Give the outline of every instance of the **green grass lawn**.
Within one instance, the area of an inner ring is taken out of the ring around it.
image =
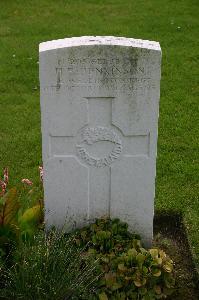
[[[163,52],[159,128],[156,191],[156,209],[161,210],[182,212],[196,261],[199,267],[199,239],[198,164],[198,138],[199,120],[197,97],[198,92],[197,77],[197,58],[198,18],[199,12],[197,0],[83,0],[8,0],[0,0],[0,120],[0,170],[5,166],[9,167],[11,179],[13,185],[22,178],[32,179],[35,183],[39,183],[38,166],[41,162],[41,147],[38,60],[38,46],[40,42],[60,38],[85,35],[110,35],[131,37],[159,41]]]

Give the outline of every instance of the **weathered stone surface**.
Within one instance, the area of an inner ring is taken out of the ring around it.
[[[40,71],[43,157],[44,171],[44,184],[46,219],[47,226],[53,225],[61,226],[66,222],[69,229],[75,226],[81,227],[97,217],[105,216],[118,217],[122,220],[128,222],[130,230],[140,233],[146,244],[150,244],[152,238],[154,201],[157,136],[161,54],[159,43],[133,39],[110,37],[80,37],[40,43]]]

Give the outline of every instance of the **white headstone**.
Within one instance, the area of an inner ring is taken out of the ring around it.
[[[76,37],[42,43],[40,45],[40,74],[42,125],[42,146],[44,173],[44,195],[47,227],[52,225],[59,226],[68,223],[70,229],[75,226],[80,227],[99,217],[108,216],[112,218],[118,217],[129,224],[129,229],[140,234],[146,244],[150,245],[153,233],[154,193],[155,185],[157,134],[161,54],[160,43],[128,38],[106,37]]]

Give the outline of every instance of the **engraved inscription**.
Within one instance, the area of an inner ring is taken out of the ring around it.
[[[103,53],[101,58],[97,56],[93,57],[81,57],[77,58],[73,55],[59,58],[55,67],[56,78],[56,82],[52,82],[50,86],[43,87],[44,91],[52,90],[58,92],[59,90],[66,91],[79,88],[89,90],[95,90],[96,88],[110,90],[127,91],[135,93],[141,90],[142,92],[149,89],[151,87],[152,81],[150,69],[143,63],[138,62],[138,58],[136,52],[135,52],[132,57],[119,55],[113,58],[105,57]],[[143,53],[143,55],[147,60],[147,52]]]
[[[149,78],[115,78],[109,77],[107,81],[107,78],[96,78],[93,76],[88,77],[84,76],[84,80],[78,78],[74,79],[69,79],[68,82],[62,82],[57,85],[58,84],[53,84],[49,86],[45,86],[41,89],[46,92],[49,91],[58,91],[61,86],[62,90],[67,92],[69,90],[80,88],[82,89],[93,90],[98,86],[100,88],[106,85],[106,89],[108,90],[113,89],[119,91],[131,91],[131,93],[135,93],[135,94],[139,91],[140,94],[144,94],[146,90],[154,88],[154,82]]]
[[[101,167],[109,166],[111,164],[119,157],[122,151],[122,144],[120,139],[118,135],[111,129],[107,127],[103,127],[100,126],[96,127],[89,127],[83,130],[82,135],[82,143],[76,145],[78,156],[85,162],[90,166]],[[85,150],[84,144],[91,145],[100,141],[108,141],[113,143],[114,144],[114,148],[113,149],[107,156],[103,157],[94,157],[90,155],[86,149]]]

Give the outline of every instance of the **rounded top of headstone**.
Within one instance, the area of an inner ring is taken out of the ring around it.
[[[158,42],[145,40],[129,38],[122,37],[106,36],[83,36],[81,37],[76,37],[61,39],[44,42],[39,44],[39,51],[42,52],[52,50],[69,47],[85,46],[94,45],[111,45],[116,46],[114,45],[122,46],[138,48],[145,48],[153,50],[161,51],[160,45]]]

